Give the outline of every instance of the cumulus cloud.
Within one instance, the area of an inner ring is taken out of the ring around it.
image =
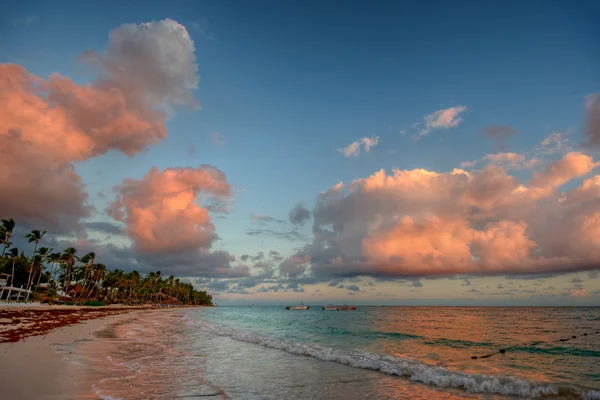
[[[346,157],[355,157],[360,155],[361,148],[361,144],[365,152],[369,152],[372,147],[376,147],[379,140],[379,136],[373,136],[372,138],[364,137],[359,140],[354,142],[343,148],[337,150],[341,153]]]
[[[295,225],[303,226],[310,217],[311,215],[309,210],[301,203],[299,203],[290,211],[289,216],[289,222]]]
[[[14,64],[0,64],[0,101],[3,113],[0,122],[0,187],[11,196],[0,197],[0,211],[24,224],[61,231],[72,231],[80,227],[79,220],[91,213],[84,186],[74,167],[74,162],[81,162],[113,150],[132,156],[166,138],[166,118],[177,106],[198,107],[191,91],[197,87],[198,77],[193,42],[182,25],[169,19],[140,25],[124,25],[110,32],[108,44],[104,52],[87,51],[81,58],[98,71],[98,78],[89,84],[79,85],[68,78],[55,73],[47,79],[41,78]]]
[[[310,257],[310,268],[305,268],[303,273],[324,279],[369,275],[377,277],[446,276],[459,274],[480,275],[511,274],[517,276],[536,273],[555,274],[573,271],[594,269],[600,258],[600,175],[586,179],[566,193],[560,192],[562,187],[591,173],[598,164],[589,156],[579,152],[571,152],[534,174],[528,182],[521,182],[504,168],[492,164],[479,171],[468,172],[460,169],[441,173],[422,169],[408,170],[394,170],[389,175],[382,170],[366,178],[358,179],[346,185],[340,184],[318,196],[314,212],[313,237],[311,242],[294,255],[298,258]]]
[[[293,255],[287,259],[280,264],[279,269],[281,275],[286,276],[291,278],[296,277],[302,274],[306,269],[307,265],[310,261],[310,256],[300,257]]]
[[[461,105],[439,110],[423,117],[424,123],[424,128],[419,133],[414,136],[416,140],[428,134],[434,130],[449,129],[458,126],[462,122],[463,118],[458,116],[462,113],[467,110],[466,106]]]
[[[199,205],[201,195],[209,197],[230,197],[231,191],[224,173],[211,166],[203,165],[197,168],[171,168],[161,171],[154,167],[140,180],[128,178],[115,188],[116,199],[107,210],[112,217],[125,223],[127,232],[137,250],[149,253],[174,253],[201,248],[209,248],[216,238],[214,225],[212,223],[207,209]]]
[[[570,296],[573,297],[585,297],[587,296],[587,292],[586,289],[573,289],[575,290],[571,290]]]
[[[600,93],[595,93],[587,96],[586,99],[586,122],[585,133],[587,137],[587,141],[584,144],[585,146],[595,150],[600,150]]]

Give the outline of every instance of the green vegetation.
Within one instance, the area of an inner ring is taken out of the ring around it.
[[[212,305],[212,296],[205,292],[195,290],[190,283],[184,283],[174,276],[163,278],[161,271],[151,272],[144,276],[135,270],[127,273],[119,269],[109,270],[107,266],[97,262],[95,253],[91,252],[80,257],[76,248],[68,248],[61,252],[54,252],[51,248],[39,247],[47,231],[33,230],[25,236],[34,247],[30,258],[24,252],[12,246],[11,239],[16,225],[14,219],[2,219],[0,227],[0,244],[2,251],[0,258],[0,272],[10,274],[9,285],[18,288],[22,287],[39,293],[33,293],[27,300],[35,299],[43,302],[98,306],[115,303],[124,304],[143,304],[149,302],[194,305]],[[5,290],[4,298],[9,294]]]

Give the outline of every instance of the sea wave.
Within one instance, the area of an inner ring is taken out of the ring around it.
[[[560,383],[538,383],[510,376],[491,376],[480,374],[469,374],[426,365],[415,360],[363,351],[327,347],[317,344],[286,340],[256,333],[239,331],[190,318],[187,323],[194,326],[197,330],[221,336],[225,336],[239,341],[256,344],[266,347],[285,351],[291,354],[309,356],[322,361],[335,362],[353,367],[378,371],[386,374],[407,377],[414,382],[418,382],[443,388],[454,388],[461,389],[474,393],[495,394],[528,398],[552,397],[557,396],[590,400],[600,399],[600,392]]]

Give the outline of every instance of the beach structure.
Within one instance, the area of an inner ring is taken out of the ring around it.
[[[24,299],[30,291],[23,289],[23,285],[19,288],[12,286],[12,278],[11,281],[11,286],[8,285],[9,280],[12,276],[6,273],[0,273],[0,300],[6,300],[11,301]],[[6,296],[4,295],[6,291]]]

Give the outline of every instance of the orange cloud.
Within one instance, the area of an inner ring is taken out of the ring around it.
[[[137,251],[148,253],[172,253],[209,248],[216,238],[214,225],[212,223],[207,209],[199,205],[203,196],[211,198],[228,198],[231,192],[224,173],[210,166],[201,166],[197,168],[171,168],[161,171],[154,167],[141,180],[127,179],[115,189],[118,198],[108,207],[111,216],[126,223],[126,230]]]
[[[562,195],[557,189],[569,182],[590,173],[597,165],[591,157],[578,152],[571,152],[534,175],[528,182],[521,182],[502,167],[492,164],[479,171],[468,172],[460,169],[442,173],[422,169],[408,170],[394,170],[388,175],[383,169],[366,178],[356,180],[345,186],[348,191],[330,190],[320,195],[314,212],[313,241],[294,256],[301,258],[310,256],[310,274],[321,277],[364,275],[381,276],[440,276],[460,273],[484,275],[494,274],[574,271],[596,267],[600,259],[600,175],[584,180],[580,186]],[[526,158],[502,155],[497,159],[527,162]]]
[[[165,121],[172,106],[183,105],[193,107],[197,105],[191,93],[198,81],[193,42],[184,27],[172,20],[138,25],[125,25],[111,31],[108,45],[104,53],[88,52],[83,58],[96,66],[101,76],[90,84],[80,85],[58,74],[52,74],[47,80],[32,74],[16,64],[0,64],[0,102],[3,108],[0,124],[0,185],[4,192],[12,195],[0,197],[0,209],[4,214],[27,224],[39,224],[57,229],[72,230],[78,226],[78,221],[89,214],[84,187],[72,164],[87,160],[113,150],[132,156],[166,137]]]
[[[587,296],[587,292],[586,289],[582,289],[578,290],[579,289],[573,289],[571,292],[571,297],[585,297]]]

